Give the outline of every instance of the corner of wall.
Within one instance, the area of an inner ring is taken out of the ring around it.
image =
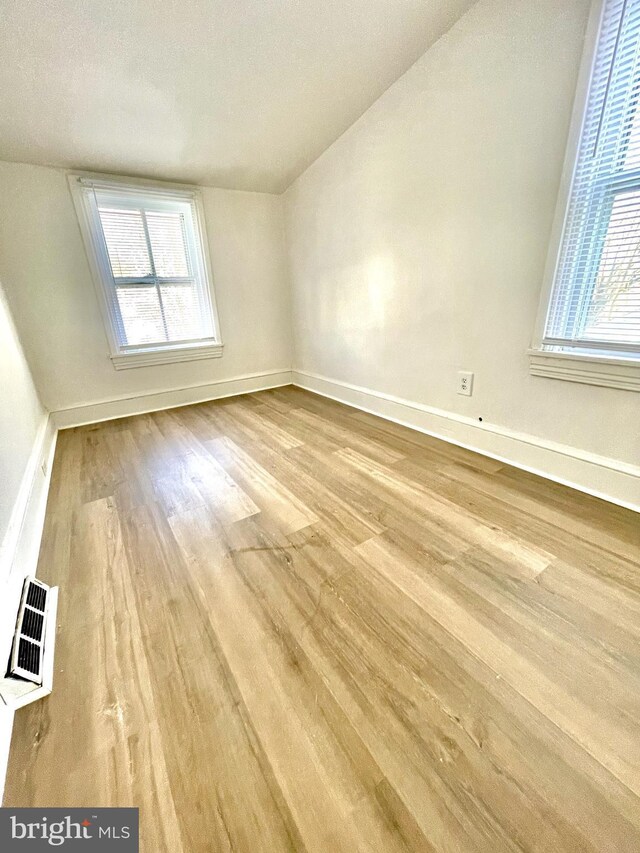
[[[289,204],[297,182],[301,176],[297,176],[281,194],[282,237],[285,263],[285,273],[288,296],[288,310],[290,330],[291,369],[293,370],[298,361],[298,324],[296,323],[295,306],[294,300],[295,296],[293,262],[291,247],[291,239],[288,216]]]

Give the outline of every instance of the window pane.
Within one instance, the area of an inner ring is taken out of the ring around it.
[[[582,124],[582,132],[562,241],[543,341],[551,346],[606,352],[640,353],[640,0],[606,0],[601,25],[600,39],[594,61],[588,102]]]
[[[208,299],[206,273],[201,262],[202,247],[200,243],[194,202],[182,194],[174,198],[168,193],[162,195],[132,186],[108,187],[86,189],[89,203],[99,218],[111,269],[101,270],[114,322],[113,334],[119,346],[135,348],[141,346],[160,347],[179,342],[213,339],[215,325]]]
[[[184,225],[184,214],[172,211],[146,211],[146,216],[156,275],[162,278],[186,277],[190,275]]]
[[[120,286],[116,288],[117,297],[123,324],[124,344],[133,345],[146,343],[165,342],[166,338],[158,294],[155,284],[147,286]]]
[[[640,328],[640,190],[618,195],[613,205],[611,216],[599,263],[597,275],[582,336],[586,339],[626,343],[638,343]]]
[[[623,135],[622,144],[623,148],[622,169],[626,171],[640,168],[640,111],[638,108],[638,96],[640,92],[640,80],[638,75],[634,84],[632,101],[632,105],[630,111],[632,117],[628,121]]]
[[[204,327],[200,303],[194,284],[170,283],[164,283],[161,287],[162,300],[164,309],[168,335],[168,339],[172,341],[195,339],[208,336],[211,332]]]
[[[99,212],[112,270],[114,277],[131,277],[152,275],[152,269],[148,251],[141,211],[100,207]]]

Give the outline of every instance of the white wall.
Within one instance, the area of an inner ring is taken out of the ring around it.
[[[273,195],[206,188],[202,189],[216,294],[225,349],[222,358],[116,371],[108,357],[108,345],[71,196],[63,170],[0,161],[0,270],[20,336],[44,404],[53,411],[100,401],[217,382],[246,374],[291,368],[291,336],[289,298],[283,238],[282,199]]]
[[[25,575],[35,570],[47,479],[39,468],[44,455],[50,462],[51,436],[47,428],[47,416],[38,396],[0,284],[0,587],[0,667],[6,667],[22,581]],[[12,716],[0,701],[0,800],[10,737]]]
[[[477,424],[478,439],[464,439],[489,451],[482,432],[487,423],[632,464],[640,462],[639,399],[636,393],[530,376],[526,351],[531,341],[590,4],[588,0],[481,0],[286,191],[286,216],[293,292],[294,368],[430,406]],[[456,370],[475,371],[475,391],[471,398],[455,394]],[[329,393],[334,385],[314,386]]]
[[[12,516],[34,444],[46,418],[46,414],[37,394],[0,282],[0,387],[1,391],[0,420],[0,540],[3,544],[2,556],[6,555],[7,547],[6,537],[12,535],[16,520]],[[0,560],[0,566],[5,567]]]

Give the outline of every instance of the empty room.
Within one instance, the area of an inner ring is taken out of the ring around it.
[[[0,2],[0,851],[91,850],[156,853],[399,853],[640,852],[640,0],[44,0]]]

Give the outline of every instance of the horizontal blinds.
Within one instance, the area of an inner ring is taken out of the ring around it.
[[[591,350],[640,355],[640,0],[606,0],[565,227],[543,342],[563,349]]]
[[[99,212],[113,276],[117,278],[143,276],[150,276],[153,272],[145,231],[142,210],[122,210],[100,207]]]
[[[210,339],[213,334],[211,315],[196,257],[197,245],[191,204],[177,199],[174,204],[164,198],[160,204],[152,197],[142,194],[132,197],[130,193],[120,199],[111,191],[100,191],[93,188],[91,192],[94,197],[112,277],[110,295],[119,346],[129,347]]]

